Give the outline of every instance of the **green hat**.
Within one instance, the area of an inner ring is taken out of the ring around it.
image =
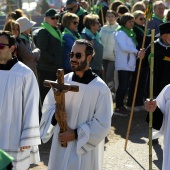
[[[2,170],[6,168],[6,167],[15,159],[7,154],[7,153],[0,149],[0,170]]]
[[[49,9],[45,12],[45,17],[53,17],[57,15],[59,15],[56,9],[51,8]]]

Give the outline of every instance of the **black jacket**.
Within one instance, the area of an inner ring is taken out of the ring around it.
[[[63,52],[63,47],[60,41],[52,36],[46,29],[43,28],[39,30],[36,37],[36,45],[41,51],[40,58],[37,64],[37,68],[40,70],[49,71],[55,71],[60,68],[63,68],[63,59],[64,61]],[[57,27],[56,32],[58,29]]]

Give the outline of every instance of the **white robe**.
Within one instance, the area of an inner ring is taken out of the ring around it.
[[[170,156],[170,85],[168,85],[164,87],[164,88],[160,93],[156,99],[157,105],[160,109],[164,115],[163,119],[163,123],[161,128],[159,132],[159,133],[164,135],[164,141],[163,158],[163,163],[162,170],[170,170],[170,160],[169,162]]]
[[[74,73],[70,73],[65,76],[65,83],[79,86],[79,92],[67,92],[65,95],[66,102],[67,123],[70,128],[74,129],[78,128],[78,139],[73,141],[69,142],[67,148],[62,148],[58,140],[59,127],[57,123],[56,127],[51,125],[51,119],[55,111],[55,102],[53,92],[54,91],[50,90],[45,99],[43,106],[42,113],[43,113],[42,118],[40,125],[41,137],[43,142],[47,142],[53,134],[53,138],[48,167],[51,170],[102,170],[103,157],[104,149],[104,140],[108,133],[111,125],[111,117],[113,110],[112,106],[113,106],[112,100],[111,93],[109,89],[103,81],[98,77],[93,80],[88,84],[83,84],[72,81],[72,74]]]
[[[0,70],[0,149],[6,151],[10,156],[14,157],[13,165],[15,165],[13,169],[20,170],[24,170],[28,169],[31,163],[35,163],[39,162],[39,153],[38,146],[41,142],[40,138],[39,123],[39,117],[38,119],[39,114],[38,110],[39,98],[39,91],[37,81],[35,77],[33,72],[26,66],[20,62],[18,62],[9,70]],[[22,152],[19,149],[23,146],[32,146],[31,148]],[[33,157],[29,156],[32,155]]]

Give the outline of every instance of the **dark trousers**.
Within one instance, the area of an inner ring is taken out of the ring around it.
[[[55,81],[57,78],[56,73],[57,73],[57,69],[56,72],[48,71],[38,70],[37,69],[38,73],[38,81],[40,92],[40,104],[39,119],[41,120],[42,113],[41,112],[41,108],[43,104],[43,102],[45,98],[46,95],[50,89],[49,87],[45,87],[43,84],[44,80],[50,80]]]
[[[124,102],[123,102],[127,91],[129,86],[129,84],[131,77],[132,73],[131,71],[119,70],[118,73],[118,82],[119,82],[117,91],[116,92],[116,108],[119,108],[124,106]]]
[[[145,68],[141,68],[140,73],[138,85],[136,96],[135,102],[135,106],[143,106],[144,100],[145,100],[146,92],[146,87],[148,79],[149,68],[147,67],[143,67]],[[132,105],[134,95],[134,91],[136,84],[136,80],[137,78],[138,66],[135,71],[135,72],[132,73],[132,78],[130,84],[128,93],[128,97],[127,106],[131,107]]]

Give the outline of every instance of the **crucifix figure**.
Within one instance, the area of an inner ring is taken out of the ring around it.
[[[63,121],[63,116],[62,116],[65,112],[65,93],[69,91],[76,92],[80,91],[79,90],[79,87],[75,85],[65,84],[64,83],[64,73],[63,69],[58,69],[57,72],[57,82],[53,81],[47,80],[44,81],[44,86],[49,87],[51,87],[54,93],[54,97],[56,102],[56,107],[55,118],[60,127],[60,133],[65,132],[67,128],[67,124],[66,121]],[[63,147],[67,147],[67,144],[63,145],[61,146]]]

